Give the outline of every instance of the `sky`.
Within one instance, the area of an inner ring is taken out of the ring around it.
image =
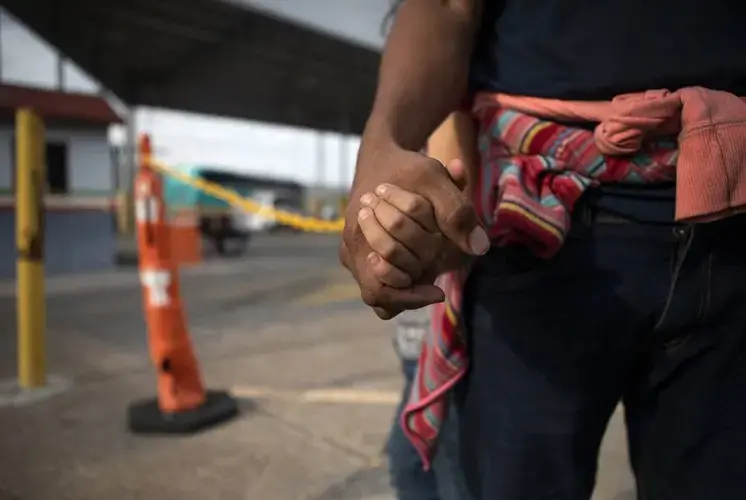
[[[342,138],[336,134],[243,121],[141,107],[134,116],[138,132],[149,132],[152,136],[156,157],[170,163],[198,163],[222,166],[228,169],[336,187],[347,187],[352,178],[359,137]],[[254,8],[321,30],[371,48],[382,47],[381,22],[388,8],[389,0],[226,0],[239,3],[250,2]],[[0,19],[0,75],[5,82],[43,87],[57,87],[57,51],[23,26],[6,11]],[[71,91],[97,93],[100,89],[99,84],[69,61],[64,64],[63,89]],[[114,143],[120,143],[124,136],[122,129],[114,128],[109,135]]]

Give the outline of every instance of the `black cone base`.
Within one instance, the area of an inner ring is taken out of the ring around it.
[[[142,434],[192,434],[224,422],[238,415],[238,402],[225,391],[207,391],[205,403],[194,409],[176,413],[164,413],[159,410],[157,399],[150,399],[133,403],[128,409],[128,427],[133,433]]]

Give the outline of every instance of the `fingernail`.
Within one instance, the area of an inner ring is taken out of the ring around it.
[[[385,184],[378,185],[375,191],[379,196],[384,196],[386,193],[388,188],[387,187]]]
[[[473,230],[469,236],[469,244],[471,249],[475,254],[479,255],[483,255],[489,250],[490,246],[490,242],[487,234],[481,227],[478,227]]]
[[[368,260],[369,264],[374,266],[378,264],[380,261],[380,256],[376,253],[372,253],[368,255]]]
[[[358,218],[360,219],[364,219],[370,216],[371,215],[371,211],[369,209],[365,208],[363,209],[361,209],[358,213]]]
[[[360,201],[362,205],[367,206],[371,204],[372,202],[372,197],[369,193],[365,193],[360,199]]]

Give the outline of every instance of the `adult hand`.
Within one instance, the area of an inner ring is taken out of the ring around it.
[[[381,282],[395,288],[407,288],[420,281],[424,270],[427,278],[433,273],[437,275],[447,271],[459,268],[467,261],[467,254],[440,233],[432,206],[429,201],[417,194],[391,184],[381,184],[376,188],[375,193],[366,193],[360,198],[364,207],[358,214],[360,227],[368,243],[375,254],[371,263],[374,273]],[[466,167],[461,160],[452,160],[446,166],[449,175],[456,185],[463,191],[467,188]]]
[[[487,235],[480,225],[472,204],[468,197],[454,181],[440,162],[424,155],[393,146],[361,150],[358,161],[358,170],[348,206],[340,251],[340,260],[351,272],[360,286],[363,301],[374,309],[377,315],[384,319],[392,318],[404,310],[415,309],[444,300],[443,292],[433,284],[439,270],[425,264],[419,276],[409,288],[395,288],[384,283],[377,278],[373,267],[384,265],[400,258],[383,249],[374,252],[361,230],[359,220],[361,206],[360,197],[367,193],[375,192],[376,188],[383,184],[393,185],[416,194],[426,202],[409,208],[410,213],[431,209],[438,230],[445,239],[468,255],[482,255],[490,248]],[[428,238],[423,238],[411,245],[410,251],[423,263],[432,262],[434,256],[443,248]],[[416,218],[426,217],[420,213]]]

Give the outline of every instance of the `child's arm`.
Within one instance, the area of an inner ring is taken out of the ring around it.
[[[458,111],[449,115],[446,119],[430,137],[427,143],[427,155],[436,159],[445,165],[455,159],[461,160],[466,167],[466,193],[470,195],[478,164],[477,137],[476,123],[467,111]]]

